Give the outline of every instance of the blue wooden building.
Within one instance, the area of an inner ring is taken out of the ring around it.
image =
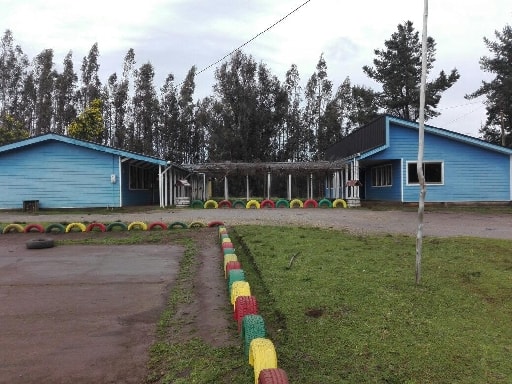
[[[139,205],[157,205],[162,207],[175,205],[177,200],[183,197],[201,198],[204,193],[204,182],[199,175],[192,175],[184,168],[164,160],[68,137],[50,133],[5,145],[0,147],[0,209],[15,209],[23,207],[23,202],[37,202],[37,207],[44,208],[120,207]]]
[[[339,171],[334,173],[328,189],[333,197],[342,197],[357,205],[359,200],[384,201],[407,203],[419,201],[419,187],[417,175],[418,140],[419,123],[384,115],[367,125],[360,128],[329,148],[326,153],[326,160],[340,163]],[[424,162],[423,167],[427,185],[426,202],[451,202],[455,203],[476,202],[510,202],[512,198],[512,149],[494,145],[479,139],[447,130],[426,125],[425,132]]]

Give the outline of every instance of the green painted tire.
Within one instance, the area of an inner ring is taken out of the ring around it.
[[[59,223],[53,223],[49,225],[48,225],[45,230],[46,233],[50,233],[54,232],[59,233],[64,233],[65,231],[65,226]]]
[[[232,269],[228,271],[227,269],[227,265],[226,263],[227,282],[227,286],[228,292],[231,292],[231,288],[233,283],[236,281],[245,281],[245,274],[244,270],[240,269]]]
[[[169,224],[168,227],[169,230],[174,229],[187,229],[188,227],[188,225],[184,223],[179,221],[176,221]]]
[[[245,210],[246,204],[244,201],[240,200],[237,200],[233,202],[232,207],[236,209],[244,208]]]
[[[193,200],[190,205],[191,208],[198,209],[196,208],[202,209],[204,208],[204,204],[202,200]]]
[[[266,329],[264,320],[261,315],[254,314],[250,314],[243,317],[242,322],[242,326],[241,335],[244,345],[244,352],[246,357],[248,358],[249,352],[249,347],[252,340],[256,338],[266,338]]]
[[[276,202],[275,207],[278,208],[289,208],[290,206],[288,200],[284,199],[280,199]]]
[[[106,230],[107,228],[107,232],[109,232],[113,230],[115,228],[119,228],[121,232],[122,231],[126,231],[128,228],[126,224],[122,222],[114,222],[109,224],[108,223]]]
[[[325,199],[321,199],[318,203],[318,207],[321,208],[332,208],[332,203],[329,199],[323,198]]]

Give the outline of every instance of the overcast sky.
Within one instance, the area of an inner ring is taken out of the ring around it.
[[[85,1],[55,0],[0,0],[0,31],[11,29],[16,42],[32,58],[44,49],[53,48],[57,67],[61,64],[66,53],[72,50],[75,61],[75,71],[79,72],[81,61],[94,43],[98,42],[101,80],[104,84],[110,74],[122,72],[122,62],[129,47],[135,50],[137,67],[149,61],[155,66],[155,87],[159,89],[168,73],[174,73],[177,83],[181,82],[190,68],[195,64],[199,72],[252,38],[298,7],[304,5],[280,23],[244,47],[243,52],[268,65],[272,73],[282,80],[292,64],[296,64],[304,84],[315,70],[319,57],[323,52],[328,68],[328,76],[336,89],[347,76],[356,84],[366,85],[378,90],[379,85],[368,79],[362,70],[362,65],[372,65],[374,50],[384,48],[384,43],[397,29],[397,25],[410,19],[421,35],[424,0],[355,1],[325,0],[289,0],[92,0]],[[475,136],[485,119],[485,109],[481,101],[465,100],[464,95],[477,89],[483,79],[490,79],[479,67],[479,58],[490,54],[483,42],[484,36],[495,40],[494,32],[512,23],[512,0],[431,0],[429,6],[428,33],[437,43],[436,64],[431,76],[437,75],[442,68],[447,72],[456,67],[462,77],[450,90],[444,93],[439,108],[441,116],[427,122],[431,125]],[[196,100],[210,94],[214,80],[214,70],[220,63],[196,76]]]

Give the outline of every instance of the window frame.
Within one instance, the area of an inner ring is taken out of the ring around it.
[[[393,169],[392,164],[382,164],[384,165],[375,166],[371,168],[371,186],[377,188],[388,187],[392,187],[393,183]]]
[[[423,167],[425,178],[425,185],[444,185],[445,181],[444,168],[444,161],[438,160],[432,160],[423,162]],[[419,180],[417,180],[417,161],[407,161],[406,166],[406,176],[407,184],[412,186],[419,185]],[[432,181],[428,179],[432,172],[438,173],[441,181]],[[427,166],[434,166],[434,165],[439,167],[439,171],[431,171],[427,170]],[[414,179],[415,181],[411,181],[410,174],[410,167],[414,166]]]

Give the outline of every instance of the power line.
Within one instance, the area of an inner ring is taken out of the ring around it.
[[[234,53],[247,45],[253,41],[257,38],[265,33],[283,21],[288,17],[294,13],[311,1],[312,0],[307,0],[296,8],[283,17],[267,28],[257,34],[249,40],[244,43],[224,56],[220,59],[211,64],[197,72],[196,76],[216,65]]]

